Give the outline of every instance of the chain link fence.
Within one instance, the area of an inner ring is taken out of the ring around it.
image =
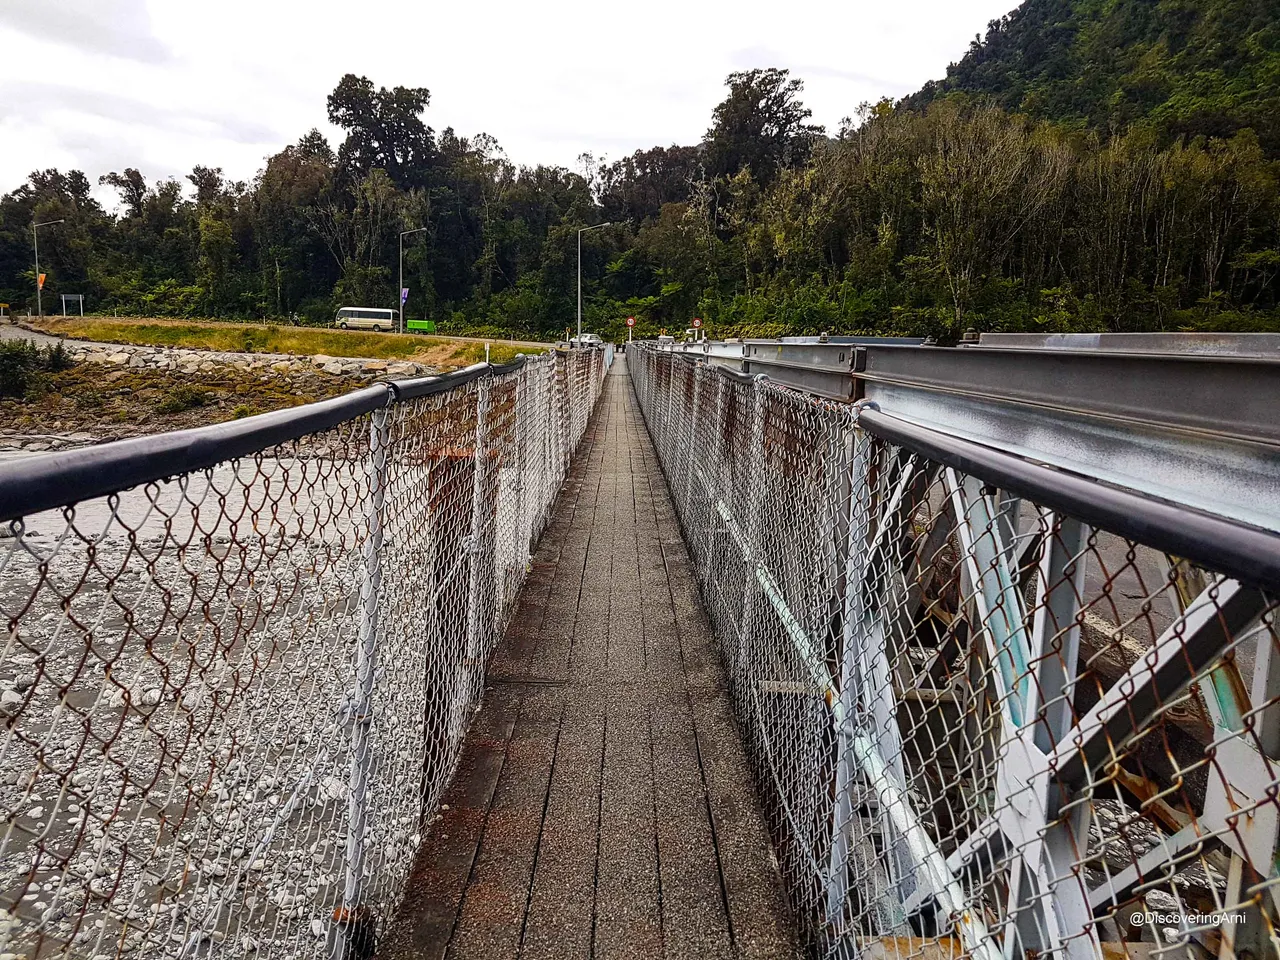
[[[532,552],[600,391],[612,351],[590,348],[367,388],[341,398],[238,422],[0,464],[0,614],[7,627],[0,662],[0,956],[27,957],[366,956],[401,895],[416,848],[454,771],[469,718],[479,704],[487,660],[509,619]]]
[[[1280,674],[1276,606],[1280,582],[1280,537],[950,438],[861,405],[836,403],[638,344],[628,353],[629,371],[674,498],[717,638],[780,863],[806,941],[816,956],[885,958],[1182,957],[1275,957],[1280,880],[1276,849],[1280,788]]]

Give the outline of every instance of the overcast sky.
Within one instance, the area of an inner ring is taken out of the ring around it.
[[[426,86],[432,94],[426,120],[436,131],[452,125],[459,134],[490,133],[516,164],[554,163],[576,168],[581,152],[615,160],[641,147],[696,143],[706,130],[729,71],[755,67],[786,66],[806,82],[805,99],[816,120],[832,130],[863,101],[904,95],[943,73],[988,21],[1008,11],[1017,0],[720,0],[654,0],[626,3],[574,0],[415,3],[397,0],[0,0],[0,44],[8,64],[0,76],[0,193],[14,189],[33,168],[82,168],[95,182],[100,173],[135,165],[150,181],[188,173],[193,165],[221,166],[231,179],[251,179],[268,156],[316,126],[337,141],[325,118],[325,98],[346,71],[364,75],[380,86]]]

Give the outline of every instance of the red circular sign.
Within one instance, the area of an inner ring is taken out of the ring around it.
[[[634,327],[636,322],[634,317],[628,317],[625,324],[629,327]]]
[[[702,319],[694,317],[692,322],[692,326],[696,329],[701,328],[702,324]]]

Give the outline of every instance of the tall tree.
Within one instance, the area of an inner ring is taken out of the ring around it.
[[[329,121],[346,131],[347,135],[338,152],[338,165],[352,182],[357,182],[376,168],[384,169],[399,188],[424,185],[424,176],[432,165],[435,153],[434,133],[421,119],[431,96],[427,88],[392,87],[375,88],[369,78],[346,74],[327,99]]]
[[[787,69],[770,68],[731,73],[728,78],[729,94],[713,111],[713,124],[706,134],[708,169],[713,175],[730,176],[746,168],[760,184],[770,184],[781,168],[801,166],[807,161],[814,142],[823,134],[823,127],[807,123],[812,114],[800,100],[804,82],[791,77]]]

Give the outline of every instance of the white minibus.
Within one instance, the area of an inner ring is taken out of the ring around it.
[[[393,309],[386,309],[362,307],[342,307],[337,312],[333,325],[342,329],[367,329],[390,332],[395,328],[398,313]]]

